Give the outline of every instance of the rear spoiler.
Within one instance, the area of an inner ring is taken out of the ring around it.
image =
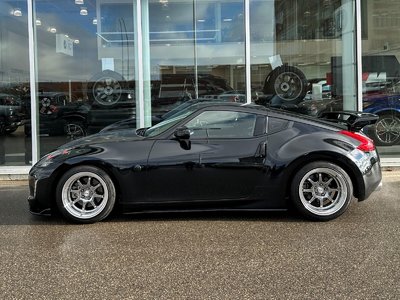
[[[325,120],[345,125],[347,126],[348,130],[353,131],[360,131],[364,127],[368,125],[372,125],[376,123],[380,116],[374,114],[350,111],[333,111],[331,112],[324,112],[319,115],[319,118]]]

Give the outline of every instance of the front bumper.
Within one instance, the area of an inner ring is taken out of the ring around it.
[[[29,188],[30,194],[28,198],[29,210],[32,214],[37,215],[49,216],[52,214],[52,210],[51,205],[48,199],[52,197],[46,188],[42,188],[47,184],[38,180],[35,176],[30,175],[28,176]],[[41,189],[38,187],[42,187]]]

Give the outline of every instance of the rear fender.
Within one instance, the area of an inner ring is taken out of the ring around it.
[[[363,196],[360,192],[364,190],[364,183],[362,179],[362,175],[360,171],[353,161],[347,157],[336,152],[322,151],[318,151],[316,152],[311,152],[298,158],[290,163],[287,167],[285,173],[285,181],[287,185],[285,188],[287,195],[285,196],[289,196],[290,192],[290,185],[296,173],[305,165],[312,161],[325,161],[330,162],[339,166],[347,172],[352,182],[353,186],[353,192],[355,197],[358,198]]]

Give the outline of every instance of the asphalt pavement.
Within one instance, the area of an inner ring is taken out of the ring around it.
[[[329,222],[312,222],[304,220],[293,212],[267,213],[195,213],[144,215],[115,215],[103,222],[87,225],[72,225],[57,217],[46,218],[29,215],[27,204],[28,189],[25,183],[16,182],[0,183],[0,299],[354,299],[400,299],[400,172],[384,171],[384,188],[362,203],[353,202],[348,211],[339,218]]]

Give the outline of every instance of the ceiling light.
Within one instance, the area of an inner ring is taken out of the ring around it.
[[[225,22],[231,22],[232,20],[232,18],[226,18],[222,20]]]
[[[65,35],[66,38],[69,38],[69,35]]]
[[[22,16],[22,12],[20,8],[15,8],[12,12],[13,15],[17,17],[18,17]]]
[[[75,4],[79,5],[83,5],[84,4],[84,0],[75,0]]]
[[[75,39],[74,42],[75,44],[79,44],[80,43],[79,39]]]
[[[205,22],[205,20],[204,19],[200,19],[196,21],[203,23],[201,22]]]
[[[93,25],[97,25],[97,18],[93,18],[92,23]]]
[[[36,19],[36,22],[35,22],[37,26],[41,26],[42,24],[40,19]]]
[[[80,15],[84,16],[88,15],[88,12],[86,7],[81,7],[80,10]]]
[[[58,30],[54,27],[51,27],[47,30],[52,33],[56,33],[57,31]]]

